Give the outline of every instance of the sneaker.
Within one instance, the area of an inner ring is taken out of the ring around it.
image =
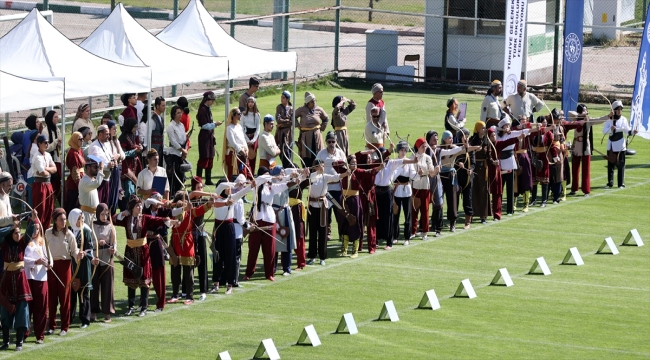
[[[588,197],[591,195],[589,193],[585,193],[584,196],[584,197]]]
[[[80,328],[81,329],[89,328],[87,327],[90,325],[87,324],[82,324]]]
[[[416,236],[421,236],[422,234],[422,232],[417,232],[413,235]]]
[[[43,339],[38,339],[36,342],[36,344],[43,344],[44,343]]]
[[[522,210],[522,212],[527,213],[529,211],[529,207],[527,206],[525,206]]]
[[[481,219],[481,224],[487,224],[487,222],[485,218]]]
[[[61,330],[59,334],[59,336],[65,336],[67,335],[67,331],[63,330]]]
[[[106,323],[111,323],[112,321],[111,317],[109,316],[111,315],[106,315],[105,319],[103,320],[105,324]],[[161,310],[162,312],[162,309]]]
[[[559,204],[559,201],[554,200],[553,203],[554,204]]]
[[[608,183],[607,185],[606,183],[605,189],[609,189],[613,188],[613,184],[612,183]]]
[[[621,189],[625,188],[625,185],[624,184],[620,186],[619,185],[619,189]]]
[[[470,229],[470,224],[465,224],[464,227],[465,230]]]
[[[183,298],[187,297],[186,296],[186,294],[185,293],[181,293],[180,297]]]
[[[414,239],[416,235],[414,234],[410,236],[409,239],[410,240]]]
[[[129,316],[133,315],[134,311],[134,308],[129,308],[125,314],[123,315],[125,316]]]
[[[325,266],[326,265],[325,260],[320,260],[320,264],[321,266]]]
[[[50,329],[48,329],[45,333],[45,335],[52,335],[54,334],[54,330]]]
[[[410,241],[409,240],[405,240],[403,244],[404,246],[408,246],[410,243]]]
[[[450,232],[453,232],[451,233],[455,232],[456,229],[455,226],[451,226],[450,228]]]
[[[201,293],[199,298],[198,301],[202,301],[206,300],[207,297],[205,293]]]
[[[509,216],[513,216],[513,213],[508,213],[505,215]]]
[[[423,242],[424,241],[427,240],[427,234],[424,234],[422,237]]]
[[[146,308],[145,310],[144,308],[143,311],[142,309],[138,315],[138,317],[142,317],[146,316],[147,312]]]
[[[528,205],[529,206],[535,206],[537,204],[537,200],[535,199],[534,199],[530,201]]]
[[[184,305],[190,305],[194,303],[194,300],[192,299],[187,299],[184,301]]]
[[[156,309],[155,309],[154,313],[159,313],[163,312],[164,309],[162,308],[158,308]]]
[[[443,236],[442,235],[440,231],[439,231],[437,231],[434,236],[437,237]]]
[[[178,297],[174,296],[169,300],[168,299],[167,303],[174,303],[178,302]],[[133,309],[129,309],[129,310],[130,311],[126,313],[129,313],[130,312],[132,315]],[[127,316],[131,316],[129,315],[131,314],[127,315]],[[217,289],[218,291],[218,288]]]
[[[22,347],[23,346],[19,346],[17,345],[15,349],[15,351],[16,351],[18,352],[23,350]]]
[[[285,276],[289,276],[292,274],[289,272],[284,271],[282,275]]]
[[[351,259],[358,258],[359,254],[358,256],[358,252],[353,253],[350,257]]]
[[[387,246],[383,249],[386,250],[391,250],[392,248],[392,246]]]
[[[496,222],[500,222],[500,219],[496,218],[495,217],[493,221]]]
[[[229,284],[225,293],[227,295],[233,294],[232,293],[232,286],[230,285]]]
[[[244,279],[244,281],[249,281],[251,279],[250,276],[245,276]]]
[[[377,251],[375,249],[371,249],[370,251],[369,249],[369,254],[373,254]]]
[[[574,191],[572,191],[567,195],[571,196],[575,196],[576,194],[576,192]]]
[[[313,259],[309,259],[306,263],[308,265],[313,265],[315,260],[312,258]]]
[[[543,201],[540,206],[542,208],[546,207],[547,203],[546,201]]]

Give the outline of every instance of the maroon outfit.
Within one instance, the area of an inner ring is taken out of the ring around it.
[[[29,302],[29,308],[30,314],[33,319],[34,327],[34,334],[37,340],[42,340],[44,339],[48,315],[48,282],[30,279],[28,281],[33,300]]]
[[[213,159],[215,155],[215,149],[216,141],[214,135],[214,130],[209,130],[201,129],[198,136],[199,158],[197,165],[198,168],[203,169],[211,169],[213,165]],[[199,126],[203,126],[209,123],[213,123],[212,113],[209,107],[202,102],[197,113],[197,119]]]
[[[66,167],[71,170],[71,172],[67,179],[65,184],[66,194],[65,209],[68,214],[75,208],[79,208],[79,199],[78,184],[83,175],[85,163],[83,150],[79,148],[77,150],[70,148],[66,156]],[[76,167],[80,172],[80,177],[73,176],[72,172]]]
[[[132,118],[138,120],[137,113],[137,111],[135,107],[129,104],[123,111],[121,114],[124,118],[125,120],[129,118]]]
[[[57,327],[56,322],[57,304],[60,304],[61,330],[68,331],[71,319],[70,314],[71,307],[70,300],[70,288],[63,285],[58,281],[56,276],[51,273],[52,272],[56,273],[56,274],[63,284],[69,284],[72,277],[72,273],[71,260],[54,260],[52,268],[48,271],[48,287],[49,297],[48,301],[49,305],[49,328],[54,331]]]
[[[23,267],[21,269],[14,271],[5,270],[0,284],[0,290],[10,303],[17,304],[23,301],[30,301],[33,299],[26,274]],[[9,263],[24,262],[24,254],[27,242],[24,235],[18,243],[11,244],[12,239],[3,242],[1,247],[5,266]]]
[[[261,245],[262,249],[264,262],[264,269],[265,277],[268,279],[272,278],[274,274],[274,258],[276,253],[275,248],[276,226],[271,226],[271,229],[262,231],[255,231],[250,234],[249,239],[249,250],[246,271],[246,277],[249,278],[254,274],[256,266],[257,258]],[[257,226],[263,228],[275,224],[259,220],[257,222]]]
[[[166,276],[165,261],[164,257],[166,244],[166,225],[164,229],[162,228],[148,229],[147,234],[147,242],[149,247],[152,271],[152,283],[158,299],[156,304],[156,308],[164,308],[166,301]],[[171,216],[171,210],[165,208],[159,207],[155,216],[164,220],[165,219]],[[144,211],[147,215],[151,215],[151,209],[145,209]],[[165,239],[160,235],[164,230],[165,234]]]

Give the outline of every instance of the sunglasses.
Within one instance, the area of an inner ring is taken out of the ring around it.
[[[335,141],[330,140],[326,142],[329,144],[334,144],[337,142]]]
[[[372,118],[380,118],[380,116],[378,115],[374,116],[376,115],[373,115]]]

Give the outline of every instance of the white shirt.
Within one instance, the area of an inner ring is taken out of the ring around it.
[[[257,213],[256,220],[260,220],[271,223],[276,223],[276,218],[275,213],[272,207],[273,199],[274,195],[280,192],[288,190],[286,183],[270,184],[271,178],[272,177],[264,175],[257,178],[256,181],[257,187],[262,186],[261,197],[256,200],[262,202],[260,209]]]
[[[513,152],[513,155],[506,159],[499,159],[500,161],[501,170],[505,171],[508,170],[514,170],[518,169],[516,159]],[[504,134],[503,138],[497,135],[497,141],[502,141],[507,140],[514,137],[519,137],[522,133],[528,135],[529,133],[529,129],[525,129],[520,131],[513,131],[509,134]],[[511,144],[501,151],[514,150],[516,144]]]
[[[4,194],[0,193],[0,218],[13,215],[12,209],[9,196],[8,194]]]
[[[376,175],[374,184],[377,186],[389,186],[393,178],[393,174],[397,168],[403,164],[404,159],[389,159],[384,169],[380,170]]]
[[[245,133],[241,124],[231,124],[226,128],[226,137],[228,146],[234,148],[237,154],[243,150],[247,148],[247,139]]]
[[[315,172],[310,174],[310,178],[309,179],[310,183],[309,196],[311,198],[319,198],[325,196],[328,191],[328,184],[331,183],[340,182],[340,176],[325,173],[321,174]],[[321,208],[321,202],[317,202],[309,201],[309,206],[316,208]],[[328,201],[324,201],[326,206],[328,209],[330,206]]]
[[[53,161],[58,162],[60,161],[59,156],[56,152],[57,144],[57,140],[61,138],[60,136],[60,132],[57,126],[53,129],[53,134],[55,132],[57,137],[53,139],[52,143],[49,144],[47,149],[45,150],[48,152],[54,152]],[[47,126],[44,126],[42,131],[41,131],[40,135],[43,135],[48,141],[49,142],[50,140],[49,131]]]
[[[259,136],[258,149],[258,158],[267,160],[271,163],[275,162],[276,153],[278,153],[279,149],[276,143],[273,135],[265,131]]]
[[[241,199],[233,204],[233,219],[237,221],[234,223],[235,233],[235,239],[243,239],[243,227],[246,223],[244,204]]]
[[[48,253],[44,241],[42,246],[37,245],[36,241],[32,240],[25,249],[24,258],[25,267],[24,269],[27,276],[28,280],[47,281],[47,268],[43,265],[36,265],[35,262],[39,259],[44,258],[48,260],[48,263],[53,264],[52,258],[51,254]]]
[[[250,112],[246,115],[242,112],[240,123],[243,128],[245,134],[247,128],[252,128],[256,129],[253,138],[249,141],[253,143],[257,140],[260,133],[260,113],[254,113]]]
[[[324,173],[332,175],[338,175],[332,164],[339,161],[346,161],[346,156],[344,152],[338,148],[335,148],[334,154],[330,153],[327,148],[325,148],[318,152],[316,158],[322,161],[324,165]],[[328,191],[341,191],[341,185],[340,181],[328,183]]]
[[[167,174],[165,168],[157,166],[155,172],[151,172],[148,166],[138,174],[137,179],[136,188],[143,190],[149,190],[152,188],[153,182],[155,176],[159,177],[163,177],[167,179]],[[165,191],[170,191],[169,182],[170,181],[166,180],[165,185]]]
[[[98,172],[98,173],[94,180],[86,174],[83,177],[79,182],[78,186],[79,192],[79,201],[80,205],[82,205],[94,208],[99,204],[99,201],[97,189],[101,184],[104,178],[103,172]],[[85,219],[86,223],[92,223],[90,215],[96,215],[84,212]]]
[[[170,147],[166,148],[166,152],[169,154],[175,155],[180,157],[182,154],[180,150],[182,146],[186,141],[187,137],[185,131],[184,125],[180,122],[172,121],[167,128],[167,132],[170,144]]]
[[[234,210],[235,204],[229,206],[213,207],[214,217],[217,220],[221,221],[235,218]],[[238,191],[237,193],[231,195],[229,199],[232,199],[234,203],[236,203],[252,190],[251,186],[246,186]],[[228,199],[224,199],[220,202],[224,202]]]
[[[393,182],[395,182],[398,176],[404,176],[410,179],[414,179],[416,172],[414,164],[402,164],[402,166],[397,167],[393,175]],[[401,185],[395,184],[396,187],[394,195],[396,197],[403,198],[412,196],[412,189],[410,181],[407,181],[406,185]]]
[[[52,176],[44,169],[47,167],[54,167],[55,165],[50,154],[46,152],[42,154],[38,152],[32,156],[30,161],[32,165],[28,171],[27,177],[29,178],[34,177],[45,178],[49,178]],[[47,176],[38,175],[36,174],[42,172],[47,173]]]
[[[484,99],[481,106],[481,111],[480,120],[485,122],[487,118],[500,119],[501,109],[499,105],[498,96],[487,95]]]
[[[609,135],[607,140],[607,151],[611,150],[615,152],[626,151],[626,137],[631,130],[630,126],[627,119],[623,115],[617,120],[609,120],[605,122],[602,132]],[[618,140],[613,142],[609,140],[609,136],[615,134],[611,130],[613,122],[616,127],[615,133],[623,133],[623,137]]]
[[[506,105],[510,107],[511,114],[516,118],[522,115],[528,118],[533,114],[533,109],[537,112],[541,110],[545,106],[544,102],[531,93],[526,92],[522,97],[517,93],[510,95],[505,101]]]
[[[412,155],[410,159],[417,158],[418,162],[415,167],[415,175],[413,179],[412,185],[414,189],[428,190],[430,185],[429,180],[429,174],[435,169],[432,159],[427,153]],[[421,170],[425,175],[419,175],[419,170]]]
[[[148,123],[150,122],[140,122],[138,125],[138,134],[140,141],[143,146],[146,146],[148,142],[147,140],[148,132]]]
[[[387,118],[387,114],[385,110],[386,106],[384,102],[384,106],[380,111],[380,117],[378,122],[380,126],[384,126],[388,129]],[[366,122],[370,122],[372,120],[371,113],[371,109],[375,107],[376,105],[369,101],[366,106]]]
[[[88,155],[93,155],[103,160],[104,164],[104,180],[109,182],[110,174],[111,170],[108,165],[112,159],[112,153],[110,145],[108,141],[100,144],[99,140],[94,140],[90,145],[87,150],[88,150]]]
[[[140,122],[143,116],[143,111],[145,106],[143,102],[139,100],[137,100],[135,106],[134,106],[136,110],[138,123]]]
[[[368,142],[375,144],[384,144],[384,131],[376,125],[371,121],[366,124],[364,132],[365,132],[365,137]]]

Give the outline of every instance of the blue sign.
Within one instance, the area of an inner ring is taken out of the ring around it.
[[[580,84],[581,68],[582,62],[583,34],[584,0],[572,0],[566,2],[564,34],[564,44],[562,72],[562,108],[565,112],[571,110],[575,111],[577,107]]]
[[[636,76],[631,108],[630,123],[632,130],[638,130],[638,135],[643,138],[650,139],[649,125],[650,119],[650,89],[648,85],[648,64],[650,52],[650,17],[646,17],[645,26],[640,49]]]

